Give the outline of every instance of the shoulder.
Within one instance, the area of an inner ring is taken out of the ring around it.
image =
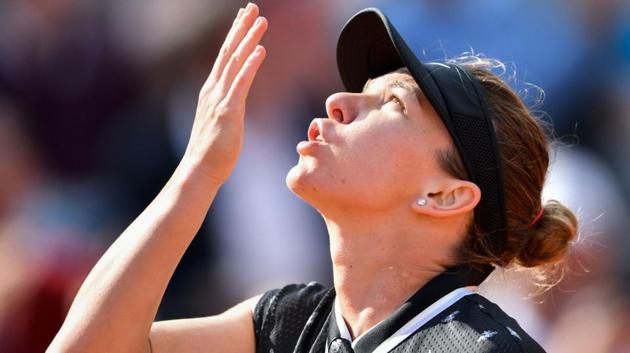
[[[308,284],[291,284],[281,288],[268,291],[262,295],[255,308],[254,313],[255,319],[261,319],[279,312],[289,312],[312,311],[326,294],[330,289],[316,282],[312,282]]]
[[[328,298],[332,298],[333,291],[329,288],[315,282],[307,284],[293,284],[266,292],[261,297],[254,310],[253,317],[257,351],[262,353],[270,350],[267,348],[274,348],[275,353],[285,351],[284,347],[293,349],[306,323],[319,305]]]
[[[447,328],[459,335],[458,340],[465,342],[467,346],[478,352],[514,352],[533,353],[544,352],[543,348],[523,330],[516,320],[505,313],[499,306],[480,295],[475,294],[464,297],[432,320],[435,327]]]

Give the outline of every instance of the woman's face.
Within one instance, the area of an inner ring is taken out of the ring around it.
[[[439,167],[436,157],[436,151],[451,148],[451,139],[445,127],[410,75],[399,70],[368,81],[361,93],[335,93],[326,100],[327,118],[315,118],[309,128],[307,141],[300,142],[297,147],[299,162],[287,174],[287,184],[292,191],[321,211],[327,207],[362,207],[374,210],[385,210],[408,205],[423,194],[432,181],[449,175]]]

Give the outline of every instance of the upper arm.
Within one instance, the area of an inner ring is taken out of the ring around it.
[[[163,353],[178,352],[185,353],[208,352],[216,352],[255,353],[255,339],[253,319],[253,311],[261,296],[255,296],[233,307],[220,315],[200,318],[162,321],[154,323],[151,330],[150,339],[151,348],[153,353]]]

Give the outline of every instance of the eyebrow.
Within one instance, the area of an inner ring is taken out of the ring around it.
[[[396,79],[389,82],[388,85],[390,87],[397,87],[402,88],[406,90],[415,94],[420,105],[422,102],[425,98],[424,94],[417,84],[408,82],[408,80],[400,79]],[[369,87],[369,85],[375,80],[372,78],[367,80],[363,88],[362,92],[365,92]]]

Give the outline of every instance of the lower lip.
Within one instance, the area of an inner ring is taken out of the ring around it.
[[[302,141],[297,144],[296,149],[299,154],[303,154],[307,153],[317,147],[324,144],[323,143],[323,142],[315,140],[313,141]]]

